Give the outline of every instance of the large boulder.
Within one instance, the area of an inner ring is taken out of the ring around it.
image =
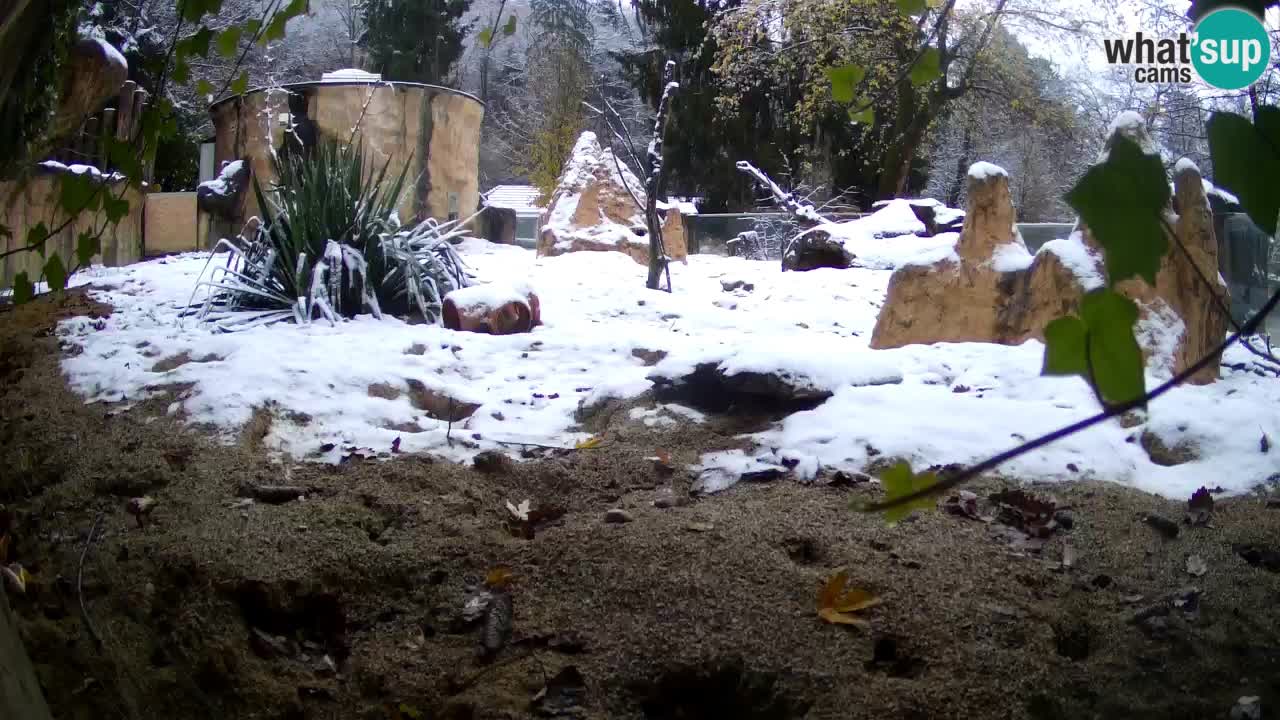
[[[1030,325],[1042,327],[1050,319],[1077,306],[1084,287],[1052,251],[1033,259],[1017,232],[1007,172],[989,163],[975,163],[968,172],[968,204],[961,233],[952,254],[900,267],[891,277],[887,299],[879,314],[870,344],[874,348],[888,348],[917,343],[950,342],[985,342],[1018,343],[1026,339]]]
[[[1018,344],[1029,338],[1043,339],[1043,328],[1056,317],[1077,312],[1084,293],[1106,284],[1103,255],[1089,228],[1081,223],[1069,238],[1048,242],[1032,258],[1013,226],[1015,218],[1005,171],[986,163],[977,163],[969,170],[968,205],[962,232],[952,255],[904,266],[894,273],[870,343],[876,349],[919,343],[974,341]],[[1176,239],[1162,261],[1154,286],[1136,278],[1117,283],[1117,290],[1135,301],[1141,313],[1135,333],[1151,370],[1163,374],[1180,373],[1221,342],[1229,321],[1222,308],[1229,304],[1229,294],[1218,273],[1217,246],[1210,209],[1200,174],[1191,162],[1179,162],[1175,176]],[[1141,121],[1125,113],[1114,122],[1108,148],[1117,136],[1129,137],[1146,150],[1154,147]],[[1217,361],[1191,378],[1196,383],[1212,382],[1220,374]]]
[[[577,251],[618,251],[627,254],[641,264],[648,264],[649,241],[644,213],[646,197],[643,183],[607,149],[602,148],[593,132],[583,132],[575,145],[543,217],[537,244],[537,255],[548,256]],[[674,259],[684,259],[685,254],[668,245],[667,255]]]

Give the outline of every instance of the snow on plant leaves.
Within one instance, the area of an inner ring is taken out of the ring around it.
[[[1275,191],[1280,185],[1280,108],[1264,107],[1258,109],[1256,124],[1237,114],[1221,112],[1212,114],[1206,126],[1213,165],[1215,184],[1232,192],[1240,201],[1241,205],[1254,223],[1270,235],[1275,233],[1277,217],[1280,212],[1280,195]]]
[[[1067,201],[1078,213],[1104,251],[1108,281],[1113,284],[1134,276],[1142,277],[1153,286],[1162,257],[1169,248],[1161,217],[1168,204],[1170,192],[1163,165],[1158,156],[1145,154],[1135,142],[1123,136],[1116,136],[1104,162],[1093,165],[1066,196]]]
[[[865,590],[858,588],[847,588],[848,576],[844,570],[840,570],[829,577],[818,595],[817,610],[819,617],[829,623],[851,625],[864,629],[871,627],[868,622],[850,614],[881,604],[881,598]]]

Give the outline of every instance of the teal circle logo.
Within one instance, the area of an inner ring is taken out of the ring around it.
[[[1195,25],[1196,37],[1193,42],[1192,62],[1199,76],[1208,84],[1223,90],[1239,90],[1247,87],[1259,79],[1269,64],[1271,49],[1269,34],[1260,19],[1248,11],[1236,8],[1222,8],[1207,15]]]

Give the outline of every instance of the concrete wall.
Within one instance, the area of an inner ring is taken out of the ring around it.
[[[29,178],[24,187],[14,181],[0,182],[0,223],[12,230],[13,237],[0,237],[0,251],[26,246],[27,230],[42,222],[51,230],[61,224],[68,216],[59,206],[60,185],[56,174],[45,173]],[[142,258],[143,238],[143,194],[118,182],[110,191],[129,202],[129,212],[115,227],[108,226],[101,238],[101,253],[93,258],[94,263],[115,266],[136,262]],[[94,232],[106,223],[105,215],[99,211],[81,213],[62,230],[46,242],[46,252],[58,252],[69,271],[75,266],[77,238],[81,232]],[[24,271],[33,282],[41,275],[46,258],[35,252],[20,252],[0,260],[0,288],[10,288],[15,275]]]
[[[195,192],[173,192],[169,193],[152,193],[147,196],[145,205],[144,232],[144,251],[146,257],[154,257],[167,254],[192,251],[201,249],[200,236],[197,223],[196,196]]]
[[[472,96],[445,88],[407,83],[298,83],[278,88],[257,90],[219,102],[209,109],[215,124],[215,155],[217,167],[231,160],[248,158],[252,175],[265,187],[274,178],[269,149],[286,145],[285,127],[292,121],[297,131],[288,140],[310,146],[327,138],[347,143],[356,127],[355,141],[363,144],[369,167],[376,170],[389,161],[387,175],[392,178],[408,165],[405,194],[400,203],[400,216],[405,221],[434,217],[443,221],[455,213],[463,218],[475,212],[479,204],[478,161],[483,105]],[[260,213],[251,186],[243,195],[240,221]]]

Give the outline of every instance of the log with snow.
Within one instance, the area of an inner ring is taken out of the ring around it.
[[[496,283],[490,283],[454,290],[445,296],[443,304],[443,323],[447,329],[501,335],[528,332],[541,323],[540,303],[536,294],[529,288]]]

